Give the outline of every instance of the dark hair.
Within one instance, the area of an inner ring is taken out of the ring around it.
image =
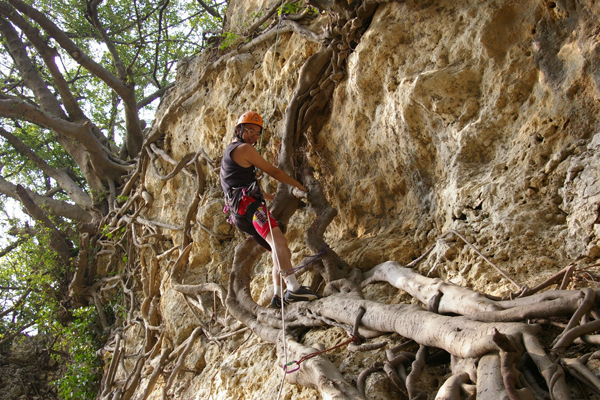
[[[242,137],[245,124],[240,124],[235,127],[234,132],[233,134],[234,138],[240,139],[243,143],[243,137]]]

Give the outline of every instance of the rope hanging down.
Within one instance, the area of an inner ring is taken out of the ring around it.
[[[282,0],[281,5],[279,9],[279,18],[276,33],[276,37],[272,60],[271,70],[269,82],[269,87],[267,93],[267,97],[265,101],[265,105],[263,115],[266,121],[266,115],[271,95],[271,91],[275,64],[275,60],[279,38],[280,30],[283,17],[283,12],[284,0]],[[259,154],[262,154],[262,139],[263,135],[261,133],[258,149]]]
[[[274,72],[275,60],[278,42],[283,13],[284,0],[281,0],[281,4],[279,10],[279,19],[276,34],[275,46],[273,54],[271,72],[269,82],[269,88],[267,93],[267,97],[265,101],[265,106],[263,114],[266,121],[266,114],[271,94],[272,83]],[[287,346],[285,336],[285,321],[283,293],[279,293],[281,300],[282,330],[285,362],[287,363],[288,357]],[[281,398],[283,386],[285,381],[286,374],[284,374],[279,388],[277,400]],[[274,238],[270,221],[270,218],[266,217],[269,224],[269,230],[273,244],[274,245]],[[258,149],[259,154],[262,154],[262,146],[263,136],[261,133]],[[277,260],[277,264],[279,265],[279,258],[276,250],[273,245],[272,251]],[[283,278],[280,273],[280,289],[283,285]],[[265,207],[267,207],[265,199]]]
[[[263,115],[266,120],[266,115],[271,96],[271,92],[275,63],[275,59],[277,52],[277,46],[279,41],[279,37],[283,14],[284,0],[282,0],[279,12],[279,17],[276,35],[275,45],[273,53],[272,63],[268,90]],[[285,337],[285,322],[284,303],[282,300],[281,303],[282,327],[285,363],[284,372],[287,367],[288,361],[287,347]],[[284,374],[282,378],[277,399],[279,399],[281,396],[286,374]],[[259,154],[262,154],[262,146],[263,136],[261,133],[258,149]],[[271,238],[274,245],[274,239],[269,217],[267,219],[269,226],[269,230],[271,234]],[[314,261],[322,254],[323,249],[313,260],[302,266],[302,268]],[[279,258],[276,249],[272,249],[278,264],[279,264]],[[280,269],[280,287],[283,287],[283,277]],[[300,360],[301,362],[308,358],[308,356]],[[281,298],[283,301],[283,293],[280,293]],[[298,369],[299,367],[299,361],[298,364]]]

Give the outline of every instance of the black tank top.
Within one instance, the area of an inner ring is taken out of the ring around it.
[[[226,149],[221,163],[220,176],[221,185],[230,207],[237,210],[242,194],[242,190],[235,189],[249,188],[247,193],[258,200],[262,199],[262,194],[256,178],[255,170],[255,166],[243,167],[236,163],[231,157],[232,151],[244,143],[236,141],[228,145]]]

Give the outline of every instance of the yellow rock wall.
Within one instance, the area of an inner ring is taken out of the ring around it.
[[[457,230],[518,283],[533,285],[572,262],[592,263],[599,258],[600,153],[599,104],[600,6],[594,1],[499,1],[436,0],[393,2],[380,5],[370,25],[348,58],[346,74],[329,101],[320,131],[307,131],[308,144],[304,149],[330,201],[340,213],[326,232],[326,240],[350,265],[366,270],[388,259],[408,264],[451,228]],[[285,33],[276,45],[272,40],[228,61],[225,68],[204,75],[206,64],[219,58],[217,53],[180,63],[177,86],[163,102],[158,115],[178,96],[200,81],[204,82],[178,110],[158,144],[175,160],[202,149],[217,163],[230,140],[237,116],[250,108],[263,114],[267,127],[263,144],[268,161],[275,161],[286,107],[291,98],[301,66],[320,47],[295,34]],[[199,338],[170,394],[179,399],[276,399],[283,374],[275,364],[275,346],[261,341],[248,332],[218,343]],[[218,174],[205,162],[206,186],[192,230],[194,245],[185,283],[217,282],[226,287],[234,246],[244,238],[226,223]],[[441,242],[417,269],[494,295],[515,289],[462,242],[453,239]],[[155,200],[146,217],[181,226],[195,191],[195,181],[184,173],[165,183],[149,171],[144,184]],[[198,324],[180,295],[169,287],[166,271],[162,271],[161,321],[174,345],[181,343]],[[340,349],[330,357],[350,381],[382,354],[377,352],[349,355]],[[271,5],[261,2],[232,2],[228,13],[229,31],[242,33],[256,12]],[[290,222],[288,237],[296,262],[309,253],[301,238],[312,217],[299,210]],[[264,302],[270,279],[271,262],[266,254],[256,266],[252,289],[255,300]],[[380,283],[366,290],[367,298],[390,302],[411,300]],[[346,337],[338,327],[310,333],[305,340],[332,346]],[[287,384],[282,391],[285,399],[317,399],[314,390]],[[372,399],[395,398],[383,380],[375,376],[368,382]],[[328,24],[325,13],[310,24],[318,33]],[[172,234],[175,245],[181,243],[181,231]],[[159,384],[150,398],[161,398]],[[266,181],[263,188],[276,188],[272,181]],[[235,235],[221,240],[207,230],[219,235]],[[206,296],[205,303],[212,307],[212,296]]]

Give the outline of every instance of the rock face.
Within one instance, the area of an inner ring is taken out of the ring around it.
[[[600,131],[598,121],[600,102],[600,24],[600,7],[595,1],[497,1],[436,0],[381,3],[362,38],[350,50],[344,75],[316,123],[305,133],[308,145],[299,150],[305,153],[331,204],[340,212],[324,236],[331,247],[351,266],[366,270],[388,259],[408,264],[450,230],[456,230],[519,284],[534,285],[572,262],[579,265],[594,264],[600,256]],[[180,65],[177,86],[163,102],[157,118],[176,98],[196,87],[171,120],[158,144],[175,160],[201,149],[216,163],[231,140],[235,121],[242,112],[252,109],[263,114],[267,128],[262,140],[264,158],[276,163],[283,127],[282,120],[305,61],[320,48],[297,33],[285,33],[231,58],[221,69],[205,70],[213,58],[209,54]],[[177,399],[276,399],[283,374],[275,365],[275,345],[262,342],[249,332],[216,343],[200,336],[169,393]],[[216,282],[226,288],[233,249],[244,237],[226,223],[218,174],[204,161],[206,184],[191,231],[193,247],[185,281],[189,284]],[[516,288],[455,237],[439,242],[434,250],[418,267],[419,271],[491,294],[504,294]],[[195,181],[183,173],[165,183],[149,170],[144,184],[154,200],[145,218],[181,226],[195,193]],[[176,347],[197,327],[197,319],[169,284],[166,271],[161,271],[160,322]],[[350,382],[382,354],[376,351],[351,355],[340,348],[329,357]],[[230,32],[243,33],[254,16],[271,4],[233,1],[229,10]],[[308,253],[302,237],[312,217],[299,210],[290,221],[287,234],[295,263]],[[265,254],[255,269],[252,290],[253,298],[264,306],[270,283],[270,258]],[[304,340],[331,346],[344,340],[339,327],[309,333]],[[371,400],[396,398],[389,384],[375,374],[367,383]],[[383,283],[367,290],[366,297],[385,302],[408,301]],[[282,399],[311,399],[317,396],[312,389],[286,384]],[[314,18],[309,27],[318,33],[327,27],[327,15],[322,13]],[[262,189],[274,191],[277,185],[265,177]],[[182,231],[172,231],[175,245],[182,242]],[[161,380],[149,398],[160,398]]]
[[[50,383],[61,377],[60,366],[52,357],[46,349],[48,345],[48,340],[42,336],[32,337],[24,335],[14,341],[9,352],[4,350],[0,353],[0,398],[8,400],[23,400],[27,399],[44,400],[57,399],[56,390]]]

